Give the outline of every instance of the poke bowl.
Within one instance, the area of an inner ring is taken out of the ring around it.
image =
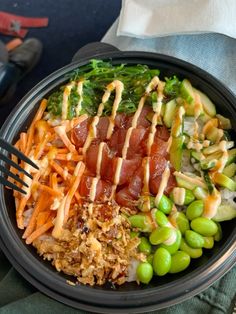
[[[143,52],[123,52],[98,45],[99,49],[85,50],[76,61],[50,75],[29,92],[15,108],[2,127],[0,136],[24,152],[40,167],[35,173],[30,167],[33,177],[25,191],[25,196],[0,186],[0,246],[13,265],[27,280],[44,293],[59,301],[76,308],[103,313],[116,313],[125,312],[136,313],[163,308],[175,304],[193,296],[205,289],[226,273],[236,262],[235,196],[236,184],[234,179],[236,151],[234,145],[236,125],[235,96],[223,84],[206,72],[186,62],[169,56]]]

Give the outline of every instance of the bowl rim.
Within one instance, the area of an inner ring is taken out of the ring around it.
[[[156,293],[163,294],[170,291],[172,282],[159,286],[136,291],[129,291],[128,294],[130,299],[134,298],[136,304],[129,305],[129,310],[132,311],[131,305],[136,313],[141,309],[143,310],[162,308],[182,301],[193,296],[206,288],[218,279],[236,263],[236,232],[233,236],[226,241],[225,246],[222,250],[209,259],[205,265],[200,266],[190,273],[176,280],[175,283],[182,283],[179,285],[185,288],[181,295],[179,291],[175,291],[175,296],[172,300],[164,301],[158,304],[151,304],[143,306],[139,301],[137,305],[137,298],[145,297],[149,294],[149,298],[153,297]],[[122,59],[128,59],[135,63],[139,63],[148,64],[147,59],[150,62],[162,62],[167,63],[170,68],[174,67],[180,68],[180,72],[192,73],[200,80],[207,81],[208,85],[214,85],[214,91],[220,93],[224,93],[224,97],[227,101],[228,111],[235,112],[233,105],[236,101],[234,94],[222,83],[207,72],[187,62],[173,57],[155,53],[147,52],[133,51],[119,52],[121,51],[94,55],[93,58],[97,58],[105,60],[111,60],[115,63],[121,63]],[[37,84],[18,104],[11,113],[3,125],[0,131],[0,136],[12,141],[15,132],[13,128],[9,131],[9,125],[17,124],[19,118],[23,113],[27,116],[32,110],[30,103],[37,104],[42,98],[42,94],[46,94],[54,88],[65,81],[65,74],[88,62],[92,57],[88,57],[72,63],[56,71]],[[55,293],[55,283],[46,286],[41,278],[28,273],[28,270],[22,265],[27,265],[33,255],[26,248],[14,229],[4,209],[4,197],[3,188],[1,185],[0,190],[0,227],[2,224],[4,228],[0,228],[0,236],[6,251],[14,266],[19,269],[23,276],[30,281],[29,276],[34,283],[38,281],[43,286],[44,292],[47,288]],[[126,301],[127,294],[127,292],[119,291],[105,291],[98,290],[85,286],[77,286],[78,293],[82,293],[85,298],[82,302],[89,302],[89,298],[85,295],[88,294],[94,298],[99,297],[100,299],[99,304],[90,299],[91,304],[95,306],[94,310],[98,311],[104,303],[104,296],[108,298],[112,296],[117,302]],[[43,265],[42,261],[35,260],[32,266],[37,275],[39,266],[43,273],[46,269]],[[201,284],[195,284],[191,289],[188,285],[189,282],[193,285],[195,274],[201,273]],[[14,252],[22,259],[22,263],[9,252],[9,247],[14,248]],[[71,299],[71,292],[73,287],[67,285],[67,298]],[[112,308],[114,302],[109,302],[109,310],[115,310]],[[210,279],[205,277],[211,273]],[[7,223],[3,225],[3,219]],[[4,239],[3,235],[9,235]],[[65,279],[62,286],[65,287]],[[208,264],[211,260],[210,269]],[[47,290],[46,294],[50,294]],[[64,299],[63,303],[66,303]]]

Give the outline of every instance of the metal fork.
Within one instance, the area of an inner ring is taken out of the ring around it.
[[[28,183],[27,185],[20,177],[13,173],[8,169],[8,166],[12,166],[20,172],[26,175],[30,178],[32,179],[32,175],[24,170],[23,168],[9,158],[5,154],[0,151],[0,160],[5,162],[5,168],[1,163],[0,166],[0,172],[1,170],[0,179],[0,184],[1,184],[8,187],[21,193],[26,194],[24,190],[8,180],[9,177],[13,178],[15,181],[21,183],[23,186],[28,187]],[[21,152],[13,146],[4,140],[5,139],[0,138],[0,148],[11,154],[15,155],[17,158],[27,163],[33,167],[38,170],[39,169],[37,165]]]

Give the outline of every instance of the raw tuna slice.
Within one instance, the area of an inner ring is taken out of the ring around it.
[[[95,200],[104,201],[108,199],[110,197],[111,193],[111,189],[112,185],[110,183],[100,179],[97,184],[96,189],[96,195]],[[87,176],[83,176],[79,187],[79,192],[82,197],[89,200],[90,191],[92,184],[93,178],[95,177]]]
[[[74,128],[72,129],[71,134],[71,139],[72,141],[75,145],[78,148],[83,146],[85,142],[89,131],[89,126],[91,121],[90,117],[79,124]]]

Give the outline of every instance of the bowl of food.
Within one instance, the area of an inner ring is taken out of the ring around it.
[[[30,282],[44,293],[64,303],[80,309],[105,313],[140,312],[163,308],[177,303],[202,291],[228,271],[236,262],[235,201],[236,150],[234,143],[236,126],[235,97],[224,85],[204,71],[186,62],[167,56],[150,53],[113,51],[109,46],[109,51],[89,53],[85,48],[83,57],[49,76],[26,95],[11,114],[1,129],[1,137],[13,144],[39,166],[38,170],[22,163],[25,170],[31,173],[33,179],[20,175],[28,185],[24,194],[0,187],[0,241],[1,247],[15,268]]]

